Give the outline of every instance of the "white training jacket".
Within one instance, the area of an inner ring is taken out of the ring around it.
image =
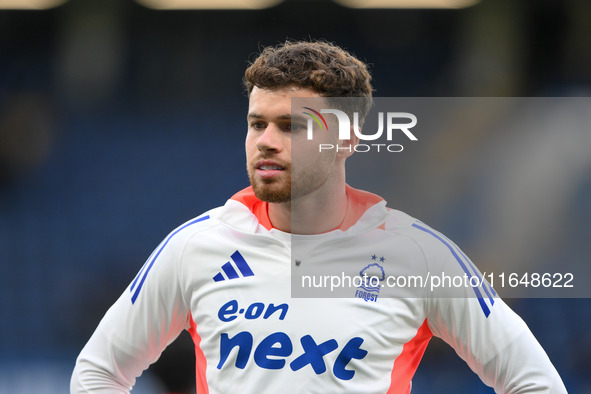
[[[225,204],[179,226],[162,241],[115,304],[110,308],[77,359],[71,382],[71,393],[129,393],[137,379],[184,329],[190,332],[195,344],[197,393],[239,393],[410,393],[411,381],[431,336],[436,335],[453,347],[485,384],[501,393],[567,393],[553,365],[524,322],[499,298],[457,246],[429,227],[399,211],[388,209],[382,198],[347,186],[348,204],[346,218],[338,229],[315,236],[293,236],[273,228],[267,215],[267,204],[256,199],[250,187],[236,194]],[[433,288],[433,278],[446,276],[473,278],[479,286]],[[330,289],[337,277],[345,285]],[[390,281],[395,277],[409,279],[406,283]]]

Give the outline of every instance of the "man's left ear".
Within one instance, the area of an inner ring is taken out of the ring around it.
[[[351,124],[350,135],[350,139],[338,140],[338,145],[337,156],[344,158],[351,156],[355,151],[355,146],[357,146],[359,142],[359,139],[355,133],[352,125]]]

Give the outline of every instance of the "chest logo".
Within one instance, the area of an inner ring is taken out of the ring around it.
[[[311,367],[314,373],[318,375],[325,373],[329,367],[329,358],[333,360],[332,372],[336,378],[343,380],[351,380],[356,373],[353,365],[348,365],[351,361],[364,359],[369,352],[362,347],[364,339],[360,337],[350,338],[343,347],[339,349],[339,342],[343,344],[343,338],[329,339],[322,341],[316,339],[310,334],[303,335],[299,340],[300,348],[296,339],[281,331],[274,332],[263,338],[260,329],[253,333],[249,331],[243,331],[233,334],[223,331],[220,335],[219,361],[216,369],[220,370],[226,365],[231,365],[235,358],[234,365],[240,369],[245,369],[251,359],[258,367],[266,369],[282,369],[287,366],[294,372]],[[221,307],[218,312],[218,319],[225,323],[231,322],[237,319],[256,320],[277,319],[281,321],[285,319],[290,306],[286,303],[279,304],[256,302],[245,307],[236,300],[230,300]],[[336,359],[324,356],[339,351],[338,355]]]
[[[240,278],[240,273],[244,277],[254,276],[254,273],[244,258],[239,251],[235,251],[230,257],[231,261],[226,262],[221,268],[223,272],[219,272],[212,278],[216,282],[225,281],[226,279],[230,280]]]
[[[380,291],[383,286],[382,282],[385,280],[385,272],[383,267],[377,263],[378,258],[375,254],[370,257],[373,262],[364,267],[360,272],[361,279],[361,283],[355,292],[355,297],[360,298],[367,302],[377,302]],[[379,262],[383,263],[386,259],[383,257],[379,257]]]

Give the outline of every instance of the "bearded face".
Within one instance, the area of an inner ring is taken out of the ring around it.
[[[245,145],[249,180],[258,199],[272,203],[281,203],[288,202],[306,195],[321,187],[329,177],[334,164],[335,154],[330,152],[318,153],[318,142],[307,140],[305,126],[291,119],[291,97],[320,97],[315,91],[305,88],[286,88],[274,90],[262,89],[255,87],[250,96],[248,120],[248,132]]]

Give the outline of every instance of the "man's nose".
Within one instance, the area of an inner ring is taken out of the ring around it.
[[[261,151],[274,151],[278,152],[282,150],[282,130],[278,126],[270,123],[259,137],[257,141],[257,148]]]

